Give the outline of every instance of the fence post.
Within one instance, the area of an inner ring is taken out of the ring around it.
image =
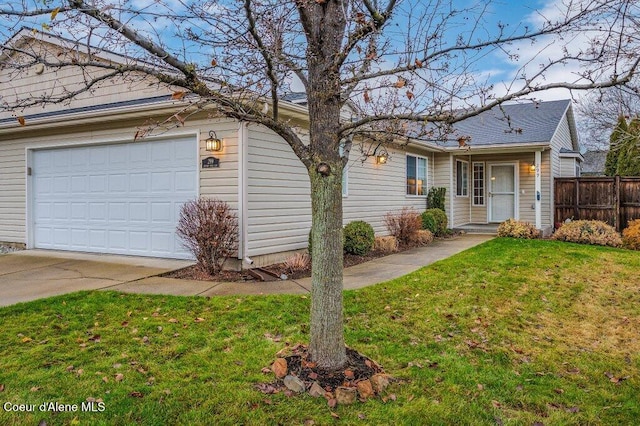
[[[616,175],[614,182],[614,203],[615,227],[617,232],[621,232],[621,203],[620,196],[621,192],[620,187],[620,176]]]
[[[579,214],[579,180],[578,178],[574,178],[573,183],[574,181],[574,216],[572,220],[578,220],[580,219]]]

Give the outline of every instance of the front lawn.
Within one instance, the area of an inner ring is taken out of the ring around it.
[[[216,298],[128,295],[111,292],[83,292],[0,309],[0,425],[48,424],[160,425],[191,424],[428,424],[636,424],[640,416],[640,252],[545,241],[496,239],[399,279],[345,294],[346,338],[349,345],[382,364],[399,381],[391,385],[385,398],[329,409],[325,399],[306,396],[265,395],[254,389],[254,383],[270,381],[274,376],[260,372],[286,344],[308,341],[309,296],[228,297]],[[78,404],[78,412],[38,411],[41,403]],[[34,413],[6,412],[11,404],[35,404]],[[95,412],[81,412],[82,401],[96,401]]]

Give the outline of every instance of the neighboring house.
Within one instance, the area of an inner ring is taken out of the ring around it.
[[[607,150],[597,150],[593,151],[588,151],[583,154],[584,160],[582,164],[581,175],[584,176],[605,176],[605,168],[606,158],[609,151]]]
[[[190,106],[186,99],[172,99],[172,90],[147,80],[123,81],[105,81],[67,103],[28,107],[23,111],[0,114],[0,177],[4,189],[0,193],[0,241],[24,244],[27,248],[38,248],[174,258],[189,258],[174,231],[183,202],[201,196],[221,198],[237,210],[240,227],[238,260],[250,258],[258,265],[279,261],[292,252],[306,248],[311,219],[308,173],[284,140],[262,126],[212,116],[214,107],[191,114],[183,125],[139,140],[133,136],[147,123],[164,121]],[[414,141],[401,148],[386,147],[387,163],[363,155],[354,147],[343,181],[344,221],[364,220],[372,224],[377,234],[385,234],[384,215],[408,207],[424,210],[428,188],[435,186],[447,188],[446,208],[450,227],[471,223],[494,223],[513,217],[531,222],[541,229],[552,228],[553,178],[562,174],[561,149],[578,152],[574,118],[569,100],[534,104],[503,105],[502,110],[487,112],[457,125],[453,138],[468,138],[469,149],[460,149],[457,140],[445,142]],[[0,82],[6,102],[27,92],[36,96],[81,86],[85,74],[75,67],[34,67],[16,75],[9,67],[0,67]],[[11,42],[52,58],[82,54],[82,48],[63,39],[23,30]],[[281,106],[281,113],[304,129],[308,120],[304,99],[292,94]],[[112,52],[93,52],[97,60],[118,61],[124,58]],[[221,151],[207,152],[207,140],[216,137],[222,140]],[[25,119],[23,127],[16,116]]]

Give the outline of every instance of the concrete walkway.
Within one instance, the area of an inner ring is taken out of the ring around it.
[[[26,301],[83,290],[112,290],[132,293],[151,294],[216,296],[223,295],[305,294],[311,291],[311,278],[269,282],[213,282],[164,278],[156,275],[188,266],[194,262],[188,261],[135,257],[35,250],[28,250],[0,256],[0,307]],[[469,234],[446,240],[438,240],[426,247],[418,248],[377,259],[344,269],[344,289],[356,289],[396,278],[489,240],[494,236]]]
[[[357,289],[393,279],[405,275],[422,267],[451,256],[495,237],[490,235],[467,234],[446,240],[437,240],[428,246],[409,250],[346,268],[344,272],[344,289]],[[191,295],[211,296],[230,295],[299,294],[311,293],[311,278],[269,282],[210,282],[157,277],[151,277],[116,285],[110,286],[108,290],[115,290],[124,292],[154,294]]]

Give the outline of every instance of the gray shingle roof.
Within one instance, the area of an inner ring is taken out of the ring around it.
[[[543,102],[530,102],[515,104],[504,104],[501,109],[497,107],[455,124],[453,134],[447,135],[444,147],[457,147],[459,137],[470,137],[469,145],[479,147],[486,145],[499,145],[537,143],[549,142],[552,138],[566,111],[571,101],[565,100]]]

